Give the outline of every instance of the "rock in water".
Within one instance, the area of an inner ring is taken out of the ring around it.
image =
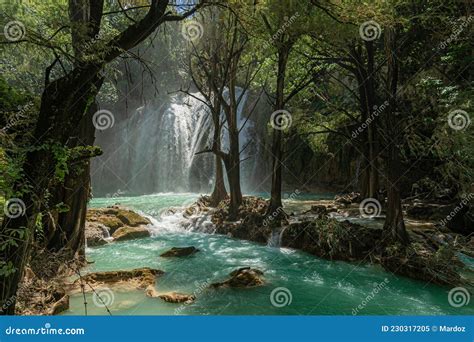
[[[92,247],[97,246],[104,245],[108,243],[106,239],[109,233],[107,227],[101,223],[97,222],[86,222],[85,227],[85,235],[88,247]]]
[[[248,267],[243,267],[245,268],[240,268],[230,273],[231,278],[223,282],[214,283],[209,286],[216,288],[222,287],[245,288],[260,286],[264,284],[263,273],[262,271]]]
[[[115,241],[121,241],[134,239],[148,237],[151,235],[148,229],[142,226],[138,227],[122,227],[116,230],[112,236],[113,237]]]
[[[187,294],[175,292],[170,292],[162,294],[161,294],[157,296],[167,302],[174,303],[190,303],[194,301],[196,296]]]
[[[155,288],[153,285],[151,285],[147,287],[146,292],[146,296],[154,298],[160,298],[167,302],[174,303],[190,303],[194,301],[195,300],[195,296],[193,295],[176,292],[159,293]]]
[[[192,255],[200,251],[200,250],[194,247],[195,246],[192,246],[188,247],[174,247],[171,249],[165,252],[160,255],[162,257],[180,257]]]
[[[110,271],[89,273],[76,280],[73,284],[73,289],[79,289],[82,282],[88,283],[92,286],[109,285],[129,285],[129,287],[142,289],[143,288],[147,288],[151,285],[155,285],[156,277],[165,273],[159,270],[146,267],[144,268],[129,270]],[[89,291],[90,289],[87,285],[84,290]]]

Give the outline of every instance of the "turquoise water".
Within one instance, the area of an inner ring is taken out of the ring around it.
[[[179,215],[160,217],[165,209],[190,203],[197,198],[197,194],[157,194],[144,196],[93,200],[91,206],[98,207],[119,203],[147,214],[156,219],[152,237],[140,240],[128,241],[87,249],[87,258],[95,262],[87,270],[98,271],[150,267],[163,270],[165,275],[157,279],[156,289],[160,292],[175,291],[193,294],[198,298],[192,304],[179,304],[167,303],[158,298],[147,298],[143,291],[129,291],[114,289],[108,306],[113,315],[234,315],[241,314],[260,315],[351,315],[355,313],[361,315],[408,315],[473,314],[473,304],[457,308],[449,306],[448,297],[449,288],[439,287],[395,276],[377,266],[322,260],[302,252],[286,249],[273,248],[244,241],[230,239],[223,236],[184,231],[179,225]],[[266,286],[248,289],[207,289],[208,284],[226,279],[229,272],[242,266],[251,266],[264,271]],[[202,251],[189,258],[168,259],[158,257],[161,253],[174,246],[192,246],[198,247]],[[71,308],[66,314],[84,314],[83,296],[79,294],[71,297]],[[108,314],[104,308],[94,304],[93,295],[87,295],[88,315],[103,315]],[[297,208],[299,203],[285,201],[287,206]],[[309,202],[301,201],[299,207],[311,206]],[[272,296],[272,290],[282,296]]]

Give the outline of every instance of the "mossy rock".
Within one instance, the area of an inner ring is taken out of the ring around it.
[[[124,226],[124,223],[119,218],[112,216],[102,216],[100,217],[99,217],[98,221],[104,225],[109,228],[110,235],[111,234],[112,234],[119,228]]]
[[[150,220],[132,211],[128,210],[120,209],[116,215],[116,217],[122,221],[125,224],[129,226],[136,227],[142,225],[146,225],[151,223]]]
[[[229,274],[230,278],[225,281],[211,284],[210,287],[213,288],[227,287],[236,288],[248,288],[252,287],[261,286],[265,283],[263,276],[263,272],[259,270],[248,267],[244,267],[235,270]]]
[[[116,230],[112,236],[113,237],[115,241],[123,241],[128,240],[148,237],[151,235],[148,229],[142,226],[138,227],[122,227]]]

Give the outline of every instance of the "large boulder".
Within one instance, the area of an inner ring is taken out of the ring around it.
[[[335,196],[334,200],[337,204],[348,205],[349,205],[353,203],[358,203],[362,200],[361,199],[360,193],[352,192],[350,193],[349,193],[338,195]]]
[[[86,274],[76,280],[73,284],[74,289],[80,288],[82,282],[88,283],[93,287],[104,285],[130,285],[136,288],[144,289],[150,286],[154,286],[156,281],[156,277],[164,274],[164,271],[159,270],[146,267],[130,270],[109,271],[101,272],[94,272]],[[88,291],[90,287],[86,286],[84,290]]]
[[[240,288],[246,288],[260,286],[264,284],[263,273],[262,271],[248,267],[243,267],[245,268],[240,268],[230,273],[230,278],[224,281],[211,284],[210,287],[215,288],[225,287]]]
[[[174,303],[190,303],[194,301],[195,300],[195,296],[193,295],[176,292],[167,292],[169,293],[164,293],[157,296],[167,302]]]
[[[192,246],[188,247],[174,247],[171,249],[165,252],[160,255],[162,257],[182,257],[192,255],[200,251],[200,250],[194,247],[195,246]]]
[[[191,294],[180,293],[178,292],[173,292],[159,293],[155,288],[153,285],[151,285],[147,287],[146,292],[146,296],[153,298],[160,298],[167,302],[174,303],[185,303],[187,304],[192,302],[195,300],[195,296]]]
[[[448,245],[435,248],[427,241],[422,241],[413,243],[406,247],[396,244],[386,247],[380,259],[381,264],[384,269],[395,274],[439,285],[450,286],[456,286],[463,285],[464,281],[462,279],[459,271],[462,264],[456,257],[455,250]]]
[[[85,235],[87,246],[91,247],[103,245],[108,243],[106,239],[109,237],[109,232],[107,227],[101,223],[97,222],[91,222],[87,221],[85,225]]]
[[[117,241],[134,239],[138,238],[149,237],[151,233],[144,227],[151,223],[149,219],[138,214],[126,208],[119,206],[112,206],[105,208],[92,208],[88,210],[86,220],[86,235],[87,243],[89,247],[102,245],[108,242],[106,239],[111,236]]]
[[[431,220],[435,221],[444,219],[449,215],[453,208],[453,205],[440,204],[421,202],[418,201],[411,204],[407,204],[407,208],[406,212],[408,217],[415,219],[422,220]]]
[[[365,227],[348,221],[340,222],[335,219],[322,216],[314,220],[292,223],[285,228],[281,236],[281,246],[301,250],[319,257],[332,260],[345,260],[349,261],[358,260],[363,260],[371,254],[382,236],[382,229]]]
[[[212,216],[212,221],[215,225],[216,229],[216,233],[239,239],[248,240],[260,243],[266,243],[270,237],[272,232],[272,225],[275,221],[273,217],[267,217],[266,213],[268,206],[268,202],[264,199],[252,196],[244,197],[238,213],[237,221],[233,222],[227,221],[228,217],[228,212],[229,200],[222,201]]]
[[[114,241],[123,241],[128,240],[148,237],[151,235],[149,230],[145,227],[144,226],[141,226],[137,227],[122,227],[118,229],[114,232],[112,236],[114,239]]]

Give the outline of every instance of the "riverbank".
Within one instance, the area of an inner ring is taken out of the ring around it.
[[[154,288],[159,294],[175,292],[194,296],[195,300],[188,303],[172,303],[146,294],[146,290],[113,284],[99,284],[96,289],[107,295],[110,312],[115,315],[210,315],[238,314],[294,315],[299,314],[342,315],[361,314],[377,315],[448,314],[469,314],[469,307],[453,308],[448,301],[449,287],[442,287],[394,275],[383,270],[380,265],[357,261],[350,262],[325,260],[292,248],[272,247],[212,233],[212,227],[201,213],[183,216],[184,210],[199,198],[194,194],[157,194],[149,196],[95,199],[91,204],[91,208],[104,208],[118,203],[132,209],[152,222],[146,226],[151,236],[137,239],[109,242],[103,245],[87,248],[86,255],[90,263],[81,269],[81,274],[115,271],[129,271],[142,268],[156,269],[165,272],[157,277]],[[250,267],[262,271],[265,283],[261,286],[245,289],[223,288],[211,289],[209,284],[227,281],[230,273],[242,267]],[[61,314],[84,315],[86,301],[88,315],[109,315],[92,291],[86,291],[84,295],[77,290],[69,295],[69,308]],[[168,258],[159,256],[175,247],[193,246],[200,251],[184,258]],[[271,301],[273,291],[279,288],[287,289],[291,296],[291,303],[275,307]],[[302,201],[284,200],[285,208],[303,212],[309,209],[317,197]],[[376,288],[379,293],[358,310],[357,309]]]

